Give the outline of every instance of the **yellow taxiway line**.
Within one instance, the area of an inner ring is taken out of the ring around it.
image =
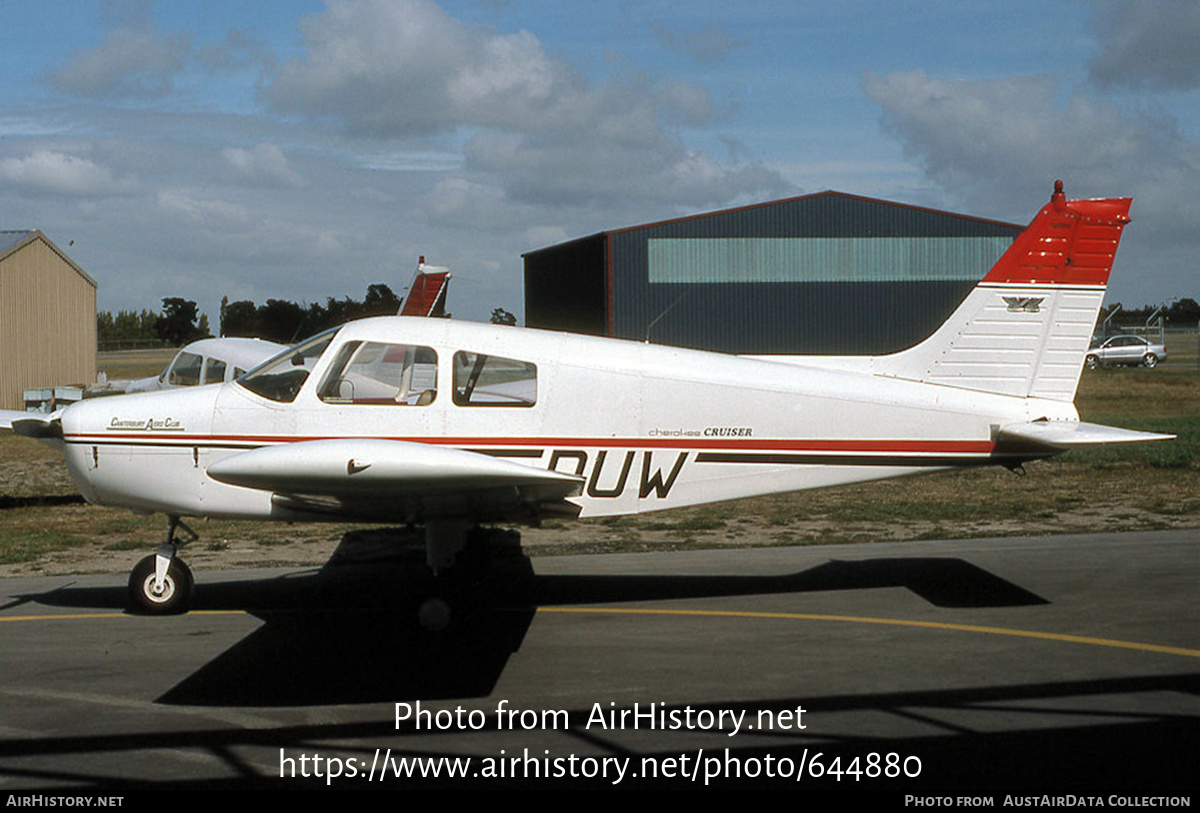
[[[832,622],[882,625],[999,635],[1125,649],[1196,658],[1200,658],[1200,650],[1187,648],[1068,634],[954,623],[885,618],[802,613],[633,608],[541,607],[536,610],[540,614],[584,614],[639,615]],[[0,616],[0,622],[81,620],[136,617],[123,613],[112,612],[11,616]],[[189,615],[208,616],[246,614],[240,610],[211,610],[207,611],[191,611]]]
[[[618,614],[745,618],[834,622],[885,625],[1002,635],[1127,649],[1200,658],[1200,650],[1076,635],[953,623],[868,617],[814,614],[771,612],[648,609],[628,608],[576,608],[555,607],[538,609],[539,613]]]

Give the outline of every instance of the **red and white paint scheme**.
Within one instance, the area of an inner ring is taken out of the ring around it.
[[[534,520],[547,515],[612,516],[957,467],[996,464],[1012,467],[1082,444],[1166,439],[1159,435],[1081,424],[1072,401],[1131,200],[1066,201],[1059,181],[1051,200],[938,331],[917,346],[883,357],[740,357],[609,339],[428,318],[382,317],[352,322],[288,349],[236,381],[217,386],[81,402],[51,416],[13,420],[14,430],[62,445],[72,474],[88,501],[169,516],[168,542],[134,570],[130,598],[143,611],[185,610],[192,577],[175,557],[180,517],[423,523],[431,566],[446,566],[477,523]]]

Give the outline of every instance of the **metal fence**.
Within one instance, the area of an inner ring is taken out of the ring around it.
[[[1166,348],[1168,355],[1166,366],[1174,368],[1184,368],[1194,371],[1200,372],[1200,325],[1185,327],[1169,326],[1165,328],[1163,342]]]
[[[1121,324],[1114,319],[1120,312],[1115,312],[1100,322],[1095,331],[1095,340],[1099,342],[1116,335],[1134,335],[1142,337],[1160,344],[1165,344],[1167,327],[1166,322],[1161,316],[1140,324]]]

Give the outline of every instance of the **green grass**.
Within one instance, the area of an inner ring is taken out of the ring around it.
[[[1108,469],[1124,466],[1136,466],[1166,469],[1192,469],[1200,466],[1200,374],[1190,371],[1147,370],[1139,368],[1118,368],[1085,371],[1076,401],[1082,420],[1145,431],[1176,435],[1176,440],[1153,443],[1119,444],[1075,450],[1061,457],[1060,461],[1085,463],[1095,469]]]
[[[0,532],[0,564],[14,564],[32,562],[49,555],[85,545],[88,540],[82,536],[63,534],[52,528],[24,528]]]

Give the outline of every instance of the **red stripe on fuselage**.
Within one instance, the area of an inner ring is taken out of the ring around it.
[[[325,440],[379,439],[461,447],[521,447],[570,448],[658,449],[870,453],[917,454],[990,454],[996,446],[992,441],[961,440],[803,439],[720,439],[697,437],[648,438],[488,437],[309,436],[154,434],[150,433],[69,434],[64,438],[67,443],[109,443],[124,441],[137,445],[187,446],[206,445],[240,445],[253,446]]]

